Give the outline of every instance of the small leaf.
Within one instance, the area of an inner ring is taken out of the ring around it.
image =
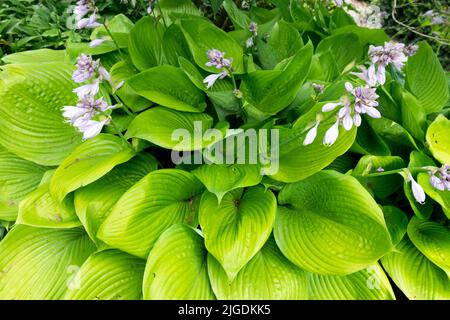
[[[276,198],[270,190],[265,191],[262,185],[245,189],[237,189],[227,193],[219,205],[217,198],[212,193],[206,192],[202,197],[199,210],[199,220],[205,239],[205,245],[209,253],[216,258],[226,271],[228,278],[232,280],[235,276],[244,266],[262,247],[268,238],[271,232],[275,217],[276,207]]]
[[[79,286],[69,287],[64,297],[65,300],[137,300],[141,298],[142,294],[142,282],[145,265],[145,261],[127,254],[118,250],[107,250],[92,254],[84,263],[76,274],[76,278],[79,282]]]
[[[166,149],[171,149],[179,151],[188,151],[200,149],[208,144],[203,142],[203,133],[212,126],[213,119],[207,113],[194,113],[177,111],[161,107],[155,107],[140,114],[135,118],[129,126],[126,136],[128,139],[133,137],[146,140]]]
[[[168,65],[164,65],[149,69],[136,75],[129,80],[127,82],[134,91],[140,95],[156,103],[169,108],[182,111],[197,112],[202,112],[206,107],[204,95],[189,79],[181,69]]]
[[[322,171],[302,181],[285,186],[279,195],[279,205],[274,228],[274,234],[278,245],[285,256],[298,266],[312,272],[329,275],[344,275],[359,271],[373,264],[381,257],[392,249],[390,237],[386,227],[382,211],[370,195],[358,182],[355,178],[332,171]]]
[[[111,246],[142,258],[146,258],[150,250],[160,235],[168,228],[174,224],[184,222],[193,226],[197,225],[198,204],[205,187],[190,173],[176,169],[164,169],[151,172],[123,194],[99,229],[97,237]]]
[[[110,171],[114,166],[127,161],[134,156],[134,150],[129,147],[123,140],[116,136],[107,134],[101,134],[96,137],[85,142],[74,150],[72,154],[62,162],[60,166],[57,168],[50,185],[50,192],[57,202],[61,202],[67,194],[79,188],[95,181]]]
[[[206,262],[207,252],[203,243],[203,239],[195,229],[183,224],[176,224],[169,228],[161,235],[150,253],[145,270],[143,285],[143,295],[145,300],[171,300],[175,299],[180,300],[213,299],[215,298],[209,282]]]
[[[283,300],[308,299],[308,284],[306,272],[298,268],[285,258],[276,245],[275,242],[271,236],[264,246],[243,268],[237,275],[234,280],[230,282],[225,271],[220,264],[212,255],[208,255],[208,271],[212,287],[218,299],[223,300]]]

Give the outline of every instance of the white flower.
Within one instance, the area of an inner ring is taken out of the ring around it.
[[[369,73],[369,70],[364,66],[358,66],[357,68],[362,72],[351,72],[351,74],[356,76],[366,82],[366,85],[373,87],[377,86],[378,82],[378,80],[374,73],[374,70],[371,70],[373,71]]]
[[[376,77],[377,80],[382,86],[385,82],[385,68],[390,64],[394,65],[395,69],[401,70],[407,60],[407,57],[404,52],[405,46],[404,44],[390,41],[391,42],[385,42],[384,46],[375,46],[371,45],[369,48],[369,53],[368,53],[372,63],[368,70],[368,75],[370,79]]]
[[[227,59],[224,57],[225,53],[220,51],[216,49],[211,49],[207,51],[208,61],[205,65],[209,67],[214,66],[218,69],[229,68],[231,67],[232,60],[231,59]]]
[[[112,84],[111,76],[110,75],[108,71],[103,67],[99,67],[98,69],[99,75],[100,80],[105,80]]]
[[[249,48],[254,46],[254,42],[253,37],[249,37],[246,41],[246,48]]]
[[[77,124],[77,129],[78,127],[79,131],[83,133],[83,139],[85,140],[90,139],[98,135],[106,124],[109,122],[109,119],[103,119],[105,120],[98,121],[92,120],[88,120],[82,121]]]
[[[101,24],[97,22],[97,18],[96,13],[95,11],[92,15],[87,18],[80,19],[77,23],[77,27],[78,29],[89,28],[95,28],[101,26]]]
[[[84,85],[73,90],[73,92],[77,94],[79,98],[89,95],[92,96],[96,96],[99,91],[99,81],[98,79],[93,82],[94,83]]]
[[[308,145],[313,143],[317,135],[318,127],[320,123],[320,120],[316,120],[315,124],[307,133],[305,138],[303,142],[303,145]]]
[[[112,88],[114,93],[122,87],[125,83],[125,81],[121,80],[123,81],[120,81],[117,85],[113,85]]]
[[[63,117],[68,118],[71,120],[68,122],[73,122],[77,119],[82,116],[86,113],[86,110],[84,108],[75,106],[65,106],[61,109],[65,112],[63,112]]]
[[[104,38],[95,39],[90,42],[89,46],[92,47],[96,47],[102,44],[107,40],[109,39],[106,37],[102,37]]]
[[[248,25],[248,30],[251,32],[253,37],[256,37],[258,35],[257,30],[258,32],[258,27],[257,23],[253,22],[250,22],[249,27]]]
[[[435,188],[438,190],[443,191],[445,190],[450,191],[450,166],[447,164],[445,164],[440,168],[429,172],[430,176],[430,184]]]
[[[342,6],[344,1],[342,0],[334,0],[334,3],[337,7],[341,7]]]
[[[213,74],[209,75],[204,79],[203,83],[206,83],[207,85],[207,89],[208,89],[213,86],[215,82],[219,79],[221,79],[225,78],[228,74],[228,72],[227,71],[223,71],[222,73],[217,74]]]
[[[80,83],[84,82],[88,80],[93,77],[96,73],[99,65],[99,60],[93,61],[92,56],[84,55],[86,54],[81,54],[77,59],[77,60],[76,64],[77,68],[74,73],[73,72],[72,78],[75,82]]]
[[[414,179],[411,174],[412,173],[408,173],[408,179],[411,183],[411,188],[415,199],[418,203],[423,204],[425,203],[426,197],[425,193],[423,189]]]
[[[339,133],[339,128],[340,120],[338,117],[336,121],[326,132],[323,140],[323,144],[326,146],[330,146],[334,144],[338,137]]]

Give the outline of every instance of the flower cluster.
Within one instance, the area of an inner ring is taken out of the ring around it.
[[[73,12],[76,20],[78,29],[91,28],[95,28],[100,26],[101,24],[97,22],[97,9],[94,0],[79,0],[74,8]],[[85,16],[91,14],[87,17]]]
[[[361,115],[366,114],[373,118],[381,118],[381,113],[377,110],[378,102],[376,101],[379,96],[376,94],[375,89],[366,86],[362,86],[354,88],[351,83],[347,82],[345,86],[346,91],[352,95],[343,95],[339,102],[326,103],[322,108],[322,112],[329,112],[335,110],[338,106],[340,108],[336,115],[336,121],[326,132],[323,141],[323,145],[331,146],[337,140],[339,133],[339,127],[341,124],[343,128],[348,131],[354,126],[359,127],[361,124]],[[303,143],[305,145],[312,144],[317,135],[317,130],[320,123],[321,119],[317,119],[314,125],[308,132]]]
[[[78,101],[76,106],[67,106],[63,107],[63,115],[67,121],[83,133],[83,139],[89,139],[99,134],[104,125],[108,124],[110,120],[109,116],[105,116],[104,112],[115,107],[109,105],[102,97],[98,99],[95,98],[99,91],[101,81],[106,80],[112,86],[113,90],[117,90],[123,83],[116,86],[113,85],[111,78],[107,70],[101,66],[99,60],[95,60],[90,56],[82,54],[77,59],[76,64],[77,68],[74,72],[72,76],[73,81],[80,84],[87,82],[72,91],[78,95]]]
[[[258,27],[256,23],[255,22],[251,22],[248,27],[248,29],[251,33],[251,35],[246,41],[246,47],[249,48],[254,46],[254,39],[257,37],[258,33]]]
[[[208,89],[213,86],[215,82],[219,79],[223,79],[231,74],[232,59],[225,58],[225,53],[213,48],[213,49],[208,50],[207,54],[208,58],[208,61],[205,65],[209,67],[214,67],[219,70],[221,70],[221,72],[217,74],[212,74],[206,77],[203,82],[207,84]]]
[[[436,168],[436,170],[432,170],[429,172],[430,176],[430,184],[435,188],[441,191],[445,190],[450,191],[450,165],[446,164],[445,164],[440,168]]]
[[[432,25],[436,25],[445,24],[447,20],[446,19],[445,17],[440,14],[440,13],[433,10],[427,10],[423,15],[423,17],[429,18]]]

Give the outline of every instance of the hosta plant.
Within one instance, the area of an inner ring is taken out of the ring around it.
[[[93,0],[79,0],[73,10],[78,32],[90,34],[91,43],[67,43],[65,51],[37,50],[4,56],[0,79],[0,299],[399,299],[450,299],[450,134],[448,78],[428,42],[406,45],[389,38],[383,30],[358,26],[337,1],[274,1],[260,8],[256,2],[213,1],[215,8],[228,16],[224,24],[214,25],[191,0],[149,1],[148,15],[135,22],[123,15],[104,18]]]

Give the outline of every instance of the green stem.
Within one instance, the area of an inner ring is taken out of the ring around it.
[[[112,94],[116,101],[120,102],[124,111],[130,116],[133,118],[135,118],[136,115],[129,109],[123,101],[123,100],[118,97],[117,94],[113,93]]]
[[[114,38],[111,32],[107,26],[106,23],[106,19],[103,23],[103,25],[106,31],[112,40],[114,44],[118,50],[119,54],[120,55],[122,60],[125,60],[125,58],[120,47]]]
[[[100,111],[100,114],[109,118],[110,119],[110,123],[113,127],[116,132],[123,141],[134,149],[130,142],[128,141],[117,126],[114,122],[111,116],[106,114],[104,111]]]
[[[167,24],[164,17],[159,1],[160,0],[156,0],[156,5],[158,8],[158,9],[160,12],[164,26],[167,28]]]

